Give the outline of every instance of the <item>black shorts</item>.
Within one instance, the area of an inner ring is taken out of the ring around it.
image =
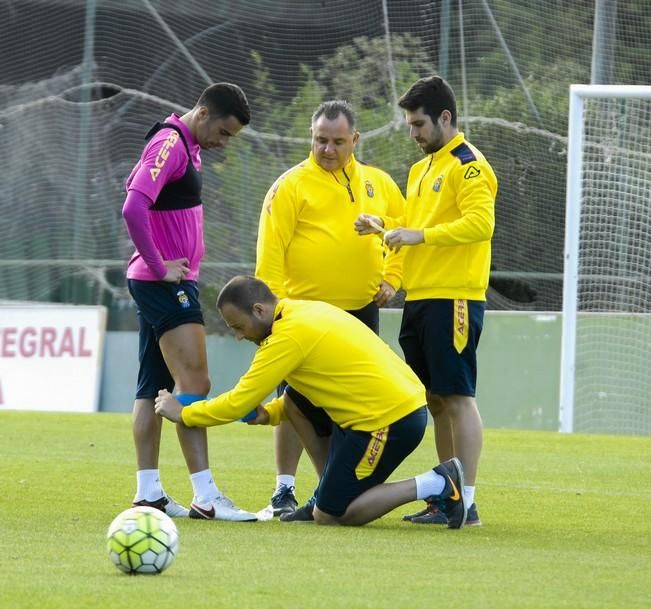
[[[412,368],[426,388],[435,395],[460,395],[474,397],[476,393],[477,363],[476,352],[482,331],[485,306],[485,302],[447,299],[427,299],[405,302],[399,339],[407,363]]]
[[[313,405],[310,400],[291,387],[284,381],[277,389],[277,396],[279,397],[286,391],[294,403],[303,414],[312,424],[317,435],[321,437],[327,437],[331,435],[332,431],[332,421],[323,408]],[[377,334],[379,334],[379,308],[373,301],[361,309],[346,311],[361,321]]]
[[[128,279],[128,288],[136,304],[139,324],[139,365],[136,399],[152,398],[157,396],[159,389],[164,388],[171,392],[174,387],[174,381],[165,362],[159,346],[159,339],[167,331],[187,323],[204,323],[203,317],[199,301],[199,293],[197,283],[193,281],[185,281],[178,284],[159,281],[144,281]]]
[[[379,308],[373,301],[360,309],[354,310],[348,310],[347,312],[355,317],[372,330],[375,334],[379,334]]]
[[[322,511],[333,516],[342,516],[353,501],[369,489],[385,482],[394,471],[421,442],[427,425],[427,410],[424,406],[383,429],[368,432],[344,429],[334,424],[328,459],[316,492],[316,506]]]

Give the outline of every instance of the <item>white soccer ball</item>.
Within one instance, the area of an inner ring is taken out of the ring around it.
[[[172,564],[178,552],[179,545],[177,528],[172,519],[163,512],[154,508],[142,506],[138,506],[126,510],[117,516],[109,526],[107,534],[107,546],[110,559],[121,571],[130,574],[157,574],[161,573]]]

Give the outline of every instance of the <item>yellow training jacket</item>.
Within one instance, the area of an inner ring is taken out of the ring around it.
[[[310,300],[321,300],[347,310],[361,309],[372,301],[383,278],[397,290],[401,285],[401,266],[402,254],[386,253],[382,240],[374,235],[360,237],[354,230],[354,222],[360,213],[399,216],[404,213],[404,198],[398,187],[388,174],[377,168],[360,163],[354,157],[342,171],[332,172],[322,169],[311,156],[286,172],[276,181],[266,195],[261,213],[258,232],[256,276],[266,282],[276,296]]]
[[[391,229],[400,226],[411,229],[424,229],[424,244],[403,247],[403,286],[407,293],[407,301],[434,298],[484,300],[488,285],[491,257],[491,240],[495,222],[495,199],[497,191],[497,179],[485,157],[473,146],[464,140],[464,133],[458,133],[445,147],[412,165],[408,179],[406,213],[400,218],[383,217],[386,229]]]
[[[188,426],[209,426],[230,423],[244,416],[261,403],[284,379],[316,406],[323,407],[334,422],[342,427],[365,431],[381,429],[402,418],[425,404],[425,389],[411,368],[363,323],[339,308],[319,301],[302,301],[285,299],[278,302],[271,333],[260,345],[248,370],[233,389],[211,400],[196,402],[182,409],[182,420]],[[272,424],[277,425],[283,417],[283,399],[276,399],[266,405]]]

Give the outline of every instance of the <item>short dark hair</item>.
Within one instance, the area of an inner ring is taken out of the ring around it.
[[[218,296],[216,304],[218,309],[222,309],[225,304],[229,304],[249,314],[253,309],[253,305],[257,303],[275,303],[277,298],[270,289],[263,281],[252,276],[244,275],[239,275],[234,277],[223,287]]]
[[[455,95],[451,87],[445,80],[438,76],[430,76],[432,77],[422,78],[417,81],[398,99],[398,104],[402,109],[413,112],[422,107],[424,112],[429,115],[433,122],[436,122],[443,110],[449,110],[451,114],[451,125],[456,128],[457,120],[457,112]]]
[[[230,83],[220,82],[209,86],[203,91],[198,100],[196,106],[204,106],[208,108],[211,119],[230,116],[234,116],[243,126],[248,125],[250,121],[250,109],[248,101],[242,89],[237,85]]]
[[[313,125],[323,114],[329,120],[336,119],[341,113],[345,116],[349,124],[351,131],[355,131],[356,121],[356,114],[351,104],[345,100],[330,100],[320,104],[314,112],[311,121]]]

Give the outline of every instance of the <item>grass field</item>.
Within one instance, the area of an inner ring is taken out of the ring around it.
[[[487,430],[477,497],[484,526],[456,531],[401,522],[400,516],[420,506],[412,503],[363,528],[327,528],[308,524],[177,521],[181,550],[175,563],[161,576],[126,577],[110,563],[105,550],[105,530],[114,516],[130,505],[135,483],[129,415],[117,414],[80,415],[4,412],[0,414],[0,601],[1,609],[104,608],[355,609],[480,608],[651,608],[651,438],[594,436]],[[271,429],[233,425],[209,430],[213,468],[217,483],[242,507],[256,511],[267,504],[274,481]],[[169,493],[187,505],[192,495],[172,426],[166,423],[161,464],[163,481]],[[402,466],[395,478],[412,476],[434,465],[431,428],[418,450]],[[305,499],[316,480],[306,461],[299,473],[299,501]]]

